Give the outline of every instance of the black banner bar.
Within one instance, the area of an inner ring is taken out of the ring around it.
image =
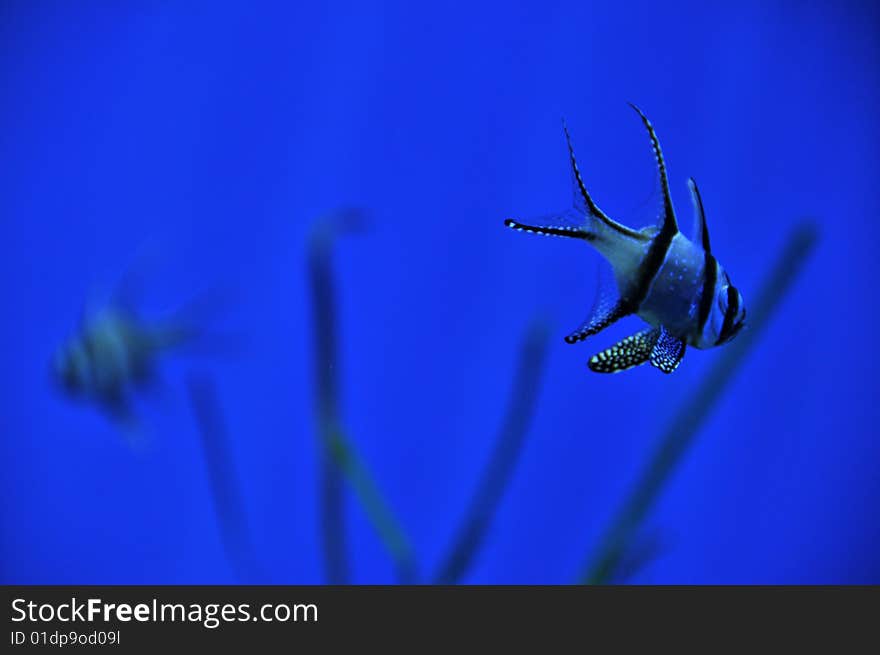
[[[878,587],[666,587],[356,586],[64,586],[51,587],[3,586],[7,630],[3,652],[92,647],[120,652],[155,652],[159,649],[217,648],[228,649],[319,646],[323,652],[332,645],[382,646],[407,644],[416,652],[435,642],[470,644],[478,635],[496,646],[529,637],[541,639],[545,646],[580,643],[584,648],[610,638],[619,646],[650,638],[655,645],[693,641],[713,645],[754,635],[798,640],[825,631],[853,639],[860,628],[873,631],[880,602]],[[710,633],[710,644],[696,637]]]

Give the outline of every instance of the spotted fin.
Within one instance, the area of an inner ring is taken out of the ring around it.
[[[660,145],[652,124],[641,110],[634,103],[629,103],[632,108],[640,117],[644,126],[648,132],[656,162],[663,199],[663,211],[660,218],[660,231],[669,234],[675,234],[678,230],[677,221],[675,215],[670,193],[665,162]]]
[[[527,222],[522,222],[512,219],[507,219],[503,222],[506,226],[517,231],[546,236],[553,236],[583,239],[589,241],[594,240],[594,234],[588,230],[586,223],[586,217],[574,209],[568,211],[532,219]]]
[[[649,328],[628,337],[622,340],[613,346],[593,356],[587,364],[591,371],[602,373],[614,373],[626,370],[644,364],[650,360],[656,344],[659,330],[655,328]]]
[[[604,267],[600,266],[597,276],[598,282],[598,288],[593,307],[587,320],[576,330],[565,337],[566,343],[574,344],[600,332],[618,320],[632,313],[630,306],[617,296],[613,287],[613,282],[608,280]]]
[[[651,364],[659,369],[663,372],[669,374],[676,370],[684,356],[686,350],[686,346],[685,342],[673,336],[661,326],[657,331],[656,341],[650,354],[650,358]]]
[[[684,342],[668,333],[664,327],[647,329],[626,338],[609,348],[593,356],[587,364],[593,372],[613,373],[639,366],[649,361],[664,373],[672,373],[679,365],[685,353],[686,346]]]

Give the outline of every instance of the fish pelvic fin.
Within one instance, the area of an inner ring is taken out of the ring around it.
[[[686,348],[686,343],[682,340],[670,334],[663,326],[656,329],[657,333],[656,341],[650,354],[650,358],[651,364],[663,372],[669,374],[675,371],[681,362],[685,354]]]
[[[600,373],[615,373],[639,366],[649,361],[657,341],[659,330],[655,328],[648,328],[628,337],[590,358],[587,365],[592,371]]]
[[[626,338],[609,348],[593,356],[587,364],[591,371],[602,373],[615,373],[639,366],[648,362],[663,372],[669,374],[676,370],[684,356],[686,348],[685,342],[672,335],[663,326],[656,328],[648,328]]]

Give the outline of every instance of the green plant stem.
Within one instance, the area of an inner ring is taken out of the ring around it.
[[[343,508],[342,479],[350,485],[367,516],[395,563],[400,581],[407,583],[415,581],[416,572],[415,558],[403,532],[381,495],[367,468],[356,453],[353,445],[340,428],[339,407],[339,362],[336,339],[338,322],[334,279],[332,269],[332,247],[338,234],[356,232],[362,228],[362,214],[355,210],[345,210],[316,223],[309,247],[308,268],[312,297],[315,346],[315,367],[316,409],[321,452],[320,520],[325,563],[328,581],[332,584],[346,584],[351,579],[347,559]]]
[[[368,469],[358,456],[342,429],[338,427],[329,427],[326,433],[328,439],[325,445],[333,460],[353,490],[377,534],[394,561],[400,582],[410,584],[416,581],[416,567],[413,552],[403,530],[384,500]]]

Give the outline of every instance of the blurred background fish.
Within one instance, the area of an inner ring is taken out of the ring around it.
[[[197,336],[196,328],[183,319],[149,322],[138,316],[133,309],[120,304],[110,304],[84,316],[78,330],[56,352],[52,360],[51,373],[59,388],[69,397],[93,402],[133,437],[138,425],[133,406],[134,394],[157,384],[159,360],[168,352],[194,341]]]

